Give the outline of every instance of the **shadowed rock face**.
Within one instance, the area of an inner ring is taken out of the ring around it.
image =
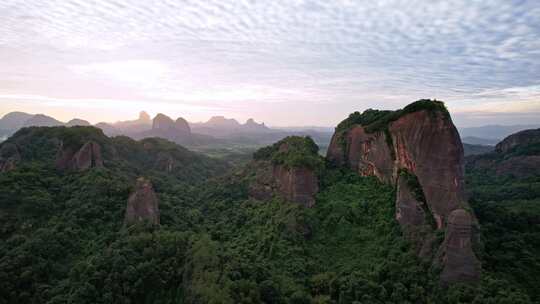
[[[395,184],[397,188],[396,207],[396,218],[402,227],[406,236],[413,242],[420,256],[427,257],[431,256],[435,230],[447,229],[447,222],[453,211],[459,209],[468,214],[470,220],[469,227],[475,222],[473,216],[461,208],[468,208],[464,188],[464,158],[462,144],[457,130],[447,114],[440,110],[421,110],[408,112],[388,122],[383,130],[370,133],[366,132],[366,126],[354,125],[345,130],[338,131],[334,134],[326,157],[334,163],[347,166],[362,175],[371,175],[386,183]],[[410,188],[398,172],[405,170],[415,177],[422,192],[424,202],[420,202],[412,193]],[[473,277],[478,277],[479,269],[470,264],[458,266],[478,272]],[[472,258],[454,260],[456,263],[471,263]],[[445,265],[449,272],[456,264]],[[469,256],[468,249],[464,247],[464,255]],[[458,247],[452,254],[461,254]],[[463,236],[468,238],[471,242],[471,234]],[[443,281],[451,276],[442,276]],[[475,258],[471,248],[470,254]]]
[[[180,117],[176,120],[175,125],[175,129],[180,132],[182,132],[186,134],[191,134],[191,130],[189,125],[187,121],[184,118]]]
[[[250,184],[249,191],[250,197],[262,201],[271,199],[274,194],[278,194],[286,200],[292,202],[297,203],[309,208],[315,206],[315,196],[318,191],[318,179],[314,171],[304,167],[292,168],[288,168],[282,165],[273,165],[268,162],[258,162],[257,179],[255,182]]]
[[[160,220],[158,204],[158,200],[150,181],[142,177],[137,179],[135,190],[128,199],[126,210],[125,221],[126,224],[130,224],[143,221],[148,221],[154,224],[159,225]]]
[[[5,172],[10,171],[16,168],[16,163],[20,161],[21,157],[18,149],[16,145],[12,143],[4,143],[0,148],[0,172]]]
[[[64,148],[62,144],[57,156],[56,163],[56,167],[61,170],[70,170],[83,171],[87,170],[91,168],[99,167],[103,167],[103,160],[100,146],[97,142],[89,141],[84,144],[80,149],[76,151],[72,148]]]
[[[340,134],[336,133],[332,138],[327,154],[328,159],[338,164],[347,166],[364,176],[377,176],[380,180],[388,183],[393,182],[394,166],[390,148],[386,143],[386,138],[383,132],[367,133],[362,126],[354,126],[345,134]]]
[[[442,281],[447,283],[475,281],[479,278],[480,268],[480,264],[473,251],[471,242],[472,234],[472,227],[473,221],[470,213],[463,209],[458,209],[451,212],[448,221],[448,227],[446,231],[445,239],[441,247],[442,251],[442,260],[444,267],[441,276]]]

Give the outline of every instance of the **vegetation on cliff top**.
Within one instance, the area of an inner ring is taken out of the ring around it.
[[[320,169],[324,163],[320,155],[318,154],[319,148],[309,135],[305,137],[297,136],[289,136],[272,145],[257,150],[253,155],[253,160],[269,160],[276,164],[284,165],[289,168],[306,167],[312,169]]]
[[[450,116],[448,111],[442,101],[426,99],[422,99],[412,103],[401,109],[393,111],[368,109],[362,113],[356,112],[350,114],[348,118],[339,123],[336,128],[336,132],[346,131],[355,125],[361,125],[365,127],[366,132],[371,133],[387,129],[389,124],[394,121],[407,114],[423,110],[433,113],[437,112],[442,113],[444,118],[449,118]]]

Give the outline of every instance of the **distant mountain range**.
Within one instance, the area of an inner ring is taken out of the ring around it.
[[[263,123],[259,123],[252,119],[248,119],[245,123],[240,123],[235,119],[222,116],[215,116],[204,122],[188,122],[180,117],[175,120],[163,114],[159,114],[152,119],[148,113],[142,111],[137,119],[113,122],[101,122],[93,125],[103,130],[106,135],[111,136],[123,135],[138,139],[149,137],[162,137],[183,145],[190,146],[229,145],[233,144],[258,146],[272,143],[290,135],[311,136],[324,152],[329,144],[334,129],[322,127],[288,127],[270,128]],[[509,135],[522,130],[540,127],[540,125],[487,125],[479,127],[460,128],[459,131],[462,141],[466,146],[466,154],[475,154],[491,151],[494,145]],[[0,119],[0,140],[5,139],[22,127],[33,126],[87,126],[91,125],[88,121],[76,118],[64,123],[52,117],[42,114],[30,114],[22,112],[10,112]]]
[[[258,123],[253,119],[248,119],[245,123],[241,123],[234,119],[221,116],[215,116],[204,122],[189,123],[185,119],[180,117],[175,120],[161,113],[152,119],[148,113],[142,111],[137,119],[111,123],[107,122],[101,122],[93,125],[103,130],[106,135],[111,136],[125,135],[137,139],[152,137],[158,137],[165,138],[183,145],[190,146],[236,144],[261,146],[268,144],[290,135],[310,136],[324,149],[329,143],[333,130],[322,131],[304,128],[285,128],[275,129],[267,127],[264,123]],[[66,123],[60,121],[52,117],[41,114],[31,114],[20,112],[10,112],[0,119],[0,138],[5,139],[22,127],[35,126],[90,126],[90,122],[80,119],[73,119]]]

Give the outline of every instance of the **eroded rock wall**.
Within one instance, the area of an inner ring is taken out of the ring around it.
[[[125,224],[132,224],[137,222],[148,221],[153,224],[159,225],[160,221],[160,216],[159,212],[158,199],[151,182],[145,178],[141,177],[137,179],[134,192],[129,196],[126,209],[125,220]]]

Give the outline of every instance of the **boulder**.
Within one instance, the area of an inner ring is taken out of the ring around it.
[[[137,179],[134,192],[129,196],[126,209],[125,220],[125,224],[132,224],[137,222],[148,221],[153,224],[159,225],[160,219],[158,200],[157,196],[150,181],[145,178],[141,177]]]

